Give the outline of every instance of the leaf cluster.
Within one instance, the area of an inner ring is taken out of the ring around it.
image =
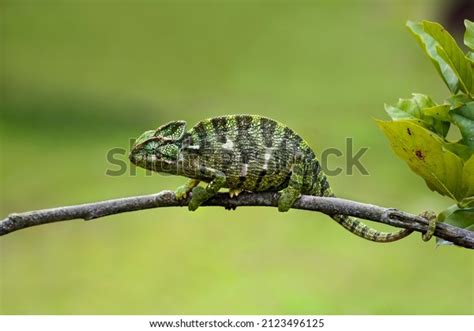
[[[377,121],[380,127],[388,138],[395,153],[407,163],[412,171],[423,178],[430,189],[454,200],[457,203],[438,215],[438,220],[460,227],[474,230],[474,79],[474,23],[465,19],[466,29],[463,42],[470,50],[465,54],[455,40],[440,24],[428,21],[416,22],[408,21],[407,26],[431,61],[451,93],[440,105],[424,94],[413,94],[411,98],[399,100],[396,105],[385,105],[385,110],[393,121]],[[459,133],[458,137],[452,138],[452,131]]]

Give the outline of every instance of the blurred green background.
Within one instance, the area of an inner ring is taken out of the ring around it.
[[[444,7],[439,1],[365,1],[43,1],[8,1],[0,7],[2,13],[1,124],[1,214],[134,195],[146,194],[176,187],[186,179],[159,175],[147,176],[139,169],[137,175],[105,176],[106,169],[116,169],[105,160],[107,151],[117,146],[128,150],[129,139],[170,120],[183,119],[190,125],[209,116],[237,113],[255,113],[275,118],[296,130],[318,151],[331,147],[344,149],[346,137],[353,137],[355,147],[371,147],[362,160],[371,175],[341,175],[330,178],[335,193],[342,197],[403,209],[417,214],[424,209],[443,210],[452,202],[435,194],[395,156],[373,118],[387,118],[382,105],[415,92],[426,93],[440,102],[449,92],[405,26],[406,19],[440,19]],[[270,208],[240,208],[233,212],[218,208],[203,208],[192,214],[182,207],[122,214],[91,222],[69,221],[18,231],[0,239],[1,314],[473,314],[473,253],[467,250],[424,243],[418,234],[392,244],[377,244],[359,239],[322,214],[300,211],[281,214]],[[344,166],[344,159],[333,157],[331,167]]]

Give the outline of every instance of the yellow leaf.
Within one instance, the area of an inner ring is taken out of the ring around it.
[[[398,121],[377,121],[380,127],[388,138],[395,153],[401,158],[406,161],[411,169],[425,180],[429,188],[443,195],[448,196],[457,201],[461,201],[467,193],[472,192],[472,186],[466,190],[463,177],[468,179],[472,184],[472,165],[463,175],[463,160],[455,154],[444,147],[445,142],[438,136],[432,132],[416,124],[416,122],[409,120],[400,120]]]

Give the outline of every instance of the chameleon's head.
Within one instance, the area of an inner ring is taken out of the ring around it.
[[[132,148],[129,158],[132,163],[140,167],[154,171],[171,173],[176,171],[177,167],[177,162],[183,138],[186,128],[186,122],[182,121],[173,121],[159,127],[158,129],[146,131],[137,138]]]

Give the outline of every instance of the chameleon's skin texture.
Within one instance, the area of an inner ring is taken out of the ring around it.
[[[266,191],[281,191],[278,207],[279,211],[288,211],[300,194],[319,196],[334,196],[327,180],[313,151],[301,137],[288,127],[274,120],[256,115],[229,115],[203,120],[187,131],[185,121],[176,121],[168,123],[155,130],[146,131],[136,141],[130,155],[130,161],[139,166],[154,171],[179,175],[190,178],[188,183],[178,188],[176,192],[178,200],[184,198],[192,190],[192,197],[188,206],[189,210],[195,210],[205,201],[213,196],[222,188],[228,188],[231,196],[243,191],[259,192]],[[383,233],[369,227],[352,217],[340,215],[335,215],[331,217],[348,230],[361,237],[375,242],[392,242],[408,235],[413,231],[404,229],[393,233]],[[198,185],[200,181],[208,183],[205,188]]]

